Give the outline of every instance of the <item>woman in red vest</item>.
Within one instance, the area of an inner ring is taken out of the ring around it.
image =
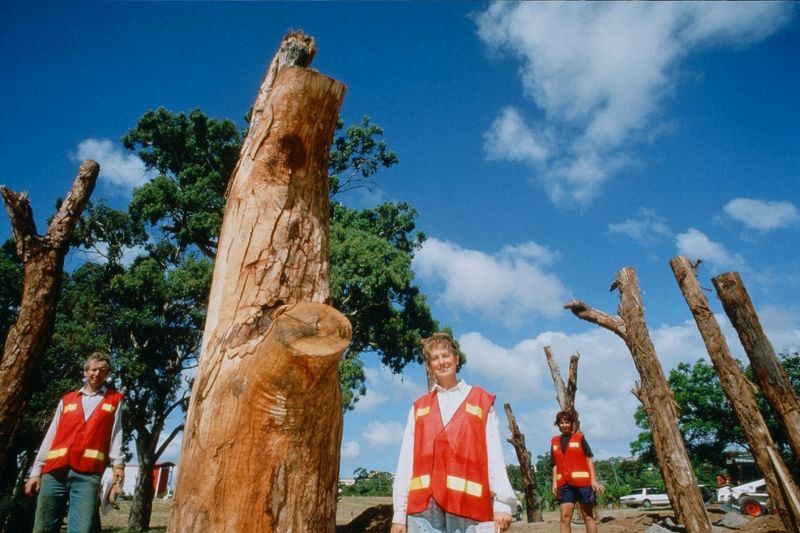
[[[393,487],[394,513],[391,533],[471,533],[505,531],[511,523],[511,506],[516,504],[516,498],[507,476],[500,440],[497,417],[493,408],[494,396],[477,386],[471,386],[456,377],[459,362],[458,349],[449,334],[437,333],[421,343],[429,372],[433,374],[435,383],[430,392],[417,400],[409,413]]]
[[[562,433],[551,440],[551,463],[553,467],[552,492],[559,501],[560,517],[560,533],[571,533],[571,522],[576,502],[580,504],[584,519],[587,533],[597,533],[597,526],[594,514],[597,493],[604,491],[604,486],[597,480],[592,459],[593,454],[582,433],[577,430],[577,414],[573,411],[560,411],[556,417],[555,424]]]

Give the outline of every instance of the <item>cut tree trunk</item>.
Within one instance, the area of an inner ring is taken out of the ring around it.
[[[38,235],[27,193],[17,193],[4,186],[0,188],[10,219],[16,246],[16,251],[23,263],[23,293],[16,322],[8,331],[0,364],[0,465],[5,464],[5,455],[30,394],[30,376],[44,352],[53,332],[59,286],[62,278],[64,259],[75,227],[94,189],[100,168],[95,161],[87,160],[80,167],[76,178],[69,192],[51,221],[46,235]]]
[[[526,506],[527,523],[543,521],[542,508],[542,498],[536,487],[535,472],[531,464],[531,455],[526,446],[524,436],[519,429],[512,411],[510,404],[506,403],[504,407],[508,420],[511,437],[507,440],[515,449],[520,467],[520,471],[524,487]]]
[[[710,358],[719,377],[722,389],[732,406],[747,440],[756,465],[763,476],[774,507],[779,514],[787,531],[800,531],[800,518],[790,500],[784,496],[784,492],[794,494],[793,499],[798,500],[798,488],[792,480],[785,465],[780,457],[774,466],[769,451],[775,445],[760,411],[750,383],[741,371],[736,361],[731,354],[721,329],[718,324],[697,279],[696,265],[684,256],[678,256],[669,261],[677,282],[692,313],[705,344]],[[785,477],[789,482],[786,486],[782,487],[781,477]],[[779,477],[778,471],[785,474]]]
[[[678,424],[677,407],[654,348],[644,317],[637,277],[634,269],[626,267],[618,272],[612,289],[618,288],[620,294],[619,317],[614,317],[590,307],[585,303],[574,300],[564,305],[580,318],[599,325],[618,335],[623,340],[630,351],[641,380],[637,393],[646,413],[662,475],[670,502],[680,523],[691,533],[712,532],[712,527],[700,493]]]
[[[741,279],[737,271],[723,274],[712,279],[718,296],[726,313],[737,332],[742,345],[750,361],[755,379],[776,415],[786,428],[789,443],[796,458],[800,460],[800,401],[769,340],[765,334],[757,314]]]
[[[262,85],[253,114],[257,118],[251,126],[229,188],[213,279],[199,368],[193,389],[186,423],[174,504],[169,526],[170,532],[334,532],[342,424],[342,407],[337,368],[352,334],[348,320],[329,305],[328,223],[329,219],[327,163],[329,150],[345,88],[341,83],[304,67],[284,63],[287,49],[306,66],[314,50],[314,40],[297,32],[286,37]]]
[[[565,384],[559,368],[552,353],[550,346],[545,346],[544,349],[547,361],[556,391],[556,398],[561,411],[567,411],[574,410],[575,398],[577,387],[577,368],[580,356],[578,352],[570,357],[567,383]]]

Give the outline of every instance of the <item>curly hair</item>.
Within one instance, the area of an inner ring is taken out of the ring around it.
[[[574,425],[578,422],[578,414],[573,410],[562,410],[557,413],[555,420],[554,425],[557,426],[563,421],[568,422]]]
[[[445,332],[438,332],[433,334],[429,337],[421,340],[420,343],[423,354],[426,360],[428,360],[431,352],[434,348],[441,347],[447,348],[453,356],[459,356],[459,351],[458,346],[450,334]]]

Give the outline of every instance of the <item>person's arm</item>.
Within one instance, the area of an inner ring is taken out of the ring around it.
[[[558,497],[557,476],[557,466],[553,464],[552,473],[552,479],[551,492],[552,492],[554,496]]]
[[[584,436],[582,442],[582,448],[587,459],[591,485],[595,492],[600,493],[604,491],[604,487],[597,478],[592,458],[593,454],[589,445]]]
[[[489,487],[490,492],[493,496],[494,523],[502,532],[509,527],[511,522],[511,510],[516,507],[517,498],[509,480],[503,455],[499,429],[499,422],[493,406],[487,414],[486,443],[488,459]]]
[[[53,418],[41,444],[38,452],[24,487],[24,491],[26,495],[31,496],[37,494],[40,488],[40,480],[42,467],[44,466],[46,459],[52,445],[63,408],[63,401],[60,400],[58,404]]]
[[[109,447],[109,457],[111,461],[113,476],[112,483],[107,492],[105,498],[110,506],[116,509],[120,509],[115,500],[123,493],[123,488],[125,468],[124,463],[125,456],[122,451],[122,443],[123,439],[122,422],[123,400],[117,406]]]
[[[592,458],[587,458],[587,460],[592,488],[598,493],[604,492],[605,487],[601,484],[597,478]]]
[[[400,451],[397,467],[393,484],[393,515],[391,533],[405,533],[406,529],[406,513],[410,483],[412,475],[413,463],[414,437],[414,428],[415,424],[414,415],[414,409],[413,404],[408,415]]]

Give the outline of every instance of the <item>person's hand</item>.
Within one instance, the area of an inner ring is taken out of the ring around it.
[[[592,483],[592,487],[595,491],[597,494],[604,492],[605,488],[601,483],[597,481],[593,481]]]
[[[115,465],[113,468],[113,481],[108,493],[107,498],[109,505],[115,509],[119,510],[119,506],[116,501],[119,495],[123,494],[124,470],[124,465]]]
[[[405,524],[402,524],[392,523],[390,533],[407,533],[407,528]]]
[[[558,497],[558,488],[556,483],[553,483],[551,487],[551,490],[552,494],[556,497]]]
[[[510,526],[512,518],[510,514],[506,512],[496,511],[494,514],[494,523],[496,531],[506,531]]]
[[[37,495],[39,493],[41,486],[41,478],[38,476],[29,477],[24,486],[24,493],[29,497]]]

